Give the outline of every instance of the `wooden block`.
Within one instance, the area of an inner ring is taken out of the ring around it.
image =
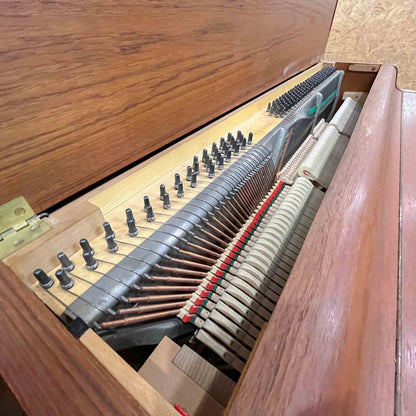
[[[189,377],[196,383],[199,385],[221,404],[225,407],[230,397],[235,386],[235,383],[215,367],[186,345],[183,345],[175,356],[172,362]]]
[[[164,337],[152,354],[139,371],[139,375],[145,379],[150,384],[171,404],[180,404],[192,416],[205,416],[222,415],[225,409],[223,405],[212,396],[206,389],[196,382],[172,362],[180,350],[180,347],[167,337]],[[229,382],[226,388],[229,389]]]

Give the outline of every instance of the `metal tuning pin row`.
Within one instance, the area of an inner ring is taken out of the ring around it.
[[[300,83],[271,102],[269,102],[266,110],[271,116],[280,117],[284,116],[288,111],[302,100],[315,88],[336,71],[336,67],[325,67],[311,76],[311,77]]]
[[[67,290],[71,289],[74,285],[74,280],[70,276],[75,267],[74,263],[69,258],[64,252],[59,252],[57,257],[62,267],[56,271],[55,275],[62,289]],[[87,239],[80,239],[80,245],[83,251],[83,255],[87,269],[90,270],[94,270],[98,267],[98,263],[94,256],[95,252],[89,243]],[[34,276],[38,281],[41,287],[45,289],[51,288],[55,281],[42,269],[38,268],[33,273]],[[114,234],[109,224],[105,223],[104,227],[107,235],[111,233]]]

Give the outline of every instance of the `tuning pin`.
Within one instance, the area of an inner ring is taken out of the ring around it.
[[[210,166],[212,161],[210,157],[208,156],[207,155],[206,162],[206,171],[209,172]]]
[[[177,196],[179,198],[183,198],[184,196],[184,192],[183,183],[181,182],[180,181],[178,185]]]
[[[224,165],[224,158],[221,154],[218,159],[218,169],[221,170],[223,169]]]
[[[197,186],[197,174],[195,171],[192,175],[191,180],[191,184],[190,184],[192,188],[196,188]]]
[[[109,235],[105,237],[108,249],[108,250],[110,253],[114,253],[117,252],[118,248],[118,246],[116,242],[112,236]]]
[[[88,270],[94,270],[98,267],[98,263],[94,257],[89,253],[84,253],[83,256]]]
[[[247,144],[250,145],[252,144],[253,137],[253,133],[251,131],[248,136],[248,139]]]
[[[38,281],[41,287],[45,289],[48,289],[53,286],[54,282],[52,278],[45,273],[42,269],[36,269],[33,273],[34,276]]]
[[[129,208],[125,210],[126,214],[127,223],[130,237],[135,237],[138,235],[138,231],[136,226],[135,224],[135,220],[131,209]]]
[[[189,182],[191,180],[192,174],[192,166],[187,166],[187,173],[186,178]]]
[[[202,160],[202,161],[204,164],[205,166],[206,162],[206,159],[208,155],[208,153],[207,149],[203,149]]]
[[[164,195],[163,201],[163,205],[164,209],[169,209],[171,206],[169,195],[170,194],[166,193]]]
[[[212,162],[210,167],[209,174],[209,178],[214,178],[215,174],[215,164],[213,163]]]
[[[234,154],[235,156],[239,155],[240,145],[241,144],[236,143],[235,147],[234,148]]]
[[[165,193],[166,193],[166,189],[165,185],[161,184],[160,187],[160,200],[162,200],[163,201]]]
[[[241,131],[239,130],[238,129],[237,136],[237,140],[240,141],[242,140],[243,136]]]
[[[57,257],[61,264],[63,269],[67,271],[72,271],[74,268],[74,263],[69,259],[65,253],[61,252],[57,254]]]
[[[228,149],[227,154],[226,152],[225,162],[229,162],[227,163],[231,162],[232,155],[231,150],[232,149]]]
[[[177,189],[178,189],[178,185],[181,181],[180,179],[180,175],[179,173],[175,173],[174,188]]]
[[[226,143],[224,137],[221,137],[220,142],[220,144],[219,149],[222,150],[223,150],[225,143]]]
[[[219,151],[218,147],[215,147],[213,157],[214,160],[217,159],[219,152]]]
[[[193,171],[197,173],[198,175],[199,173],[199,161],[198,156],[194,156],[193,159]]]
[[[104,222],[103,225],[106,237],[107,236],[112,236],[114,239],[115,235],[115,234],[109,222]]]
[[[94,254],[94,250],[90,245],[87,239],[81,239],[80,242],[79,242],[82,248],[84,253],[90,253],[92,255]]]
[[[148,211],[147,209],[146,217],[148,222],[152,222],[156,219],[155,218],[153,211],[152,206],[149,206]]]
[[[270,113],[271,108],[271,104],[269,101],[266,111]]]
[[[227,135],[227,142],[229,145],[232,141],[233,143],[234,138],[232,134],[231,133],[230,131]]]
[[[144,212],[147,212],[147,210],[150,206],[150,200],[148,196],[144,196]]]
[[[215,154],[215,150],[217,147],[217,146],[216,142],[213,142],[212,145],[211,152],[211,156]]]
[[[245,150],[247,145],[247,140],[244,136],[241,143],[241,150]]]
[[[194,173],[197,175],[199,175],[200,171],[199,166],[199,161],[195,162],[194,163]]]
[[[68,290],[72,288],[74,286],[74,282],[73,279],[71,279],[63,269],[60,269],[56,271],[55,275],[58,280],[59,280],[60,284],[60,285],[64,290]]]

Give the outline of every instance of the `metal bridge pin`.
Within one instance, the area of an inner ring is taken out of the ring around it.
[[[79,243],[80,243],[81,248],[82,248],[84,253],[90,253],[92,255],[94,254],[94,250],[90,245],[87,239],[83,238],[84,239],[81,239]]]
[[[149,206],[149,207],[146,214],[147,220],[149,222],[153,222],[155,219],[155,215],[154,215],[152,206]]]
[[[67,271],[71,271],[75,268],[74,264],[68,257],[65,253],[61,252],[57,254],[57,257],[61,264],[63,269]]]
[[[115,235],[115,234],[109,222],[104,222],[103,225],[106,237],[107,236],[112,236],[114,239]]]
[[[118,246],[116,242],[112,236],[109,235],[105,237],[107,245],[108,250],[110,253],[114,253],[117,252],[118,248]]]
[[[164,184],[161,184],[160,187],[160,200],[164,201],[162,200],[164,200],[164,196],[166,192],[166,188]]]
[[[135,224],[135,220],[131,209],[129,208],[125,211],[126,213],[127,223],[130,237],[135,237],[138,235],[138,231]]]
[[[177,196],[179,198],[183,198],[184,196],[184,192],[183,183],[181,182],[180,181],[178,185]]]
[[[84,253],[83,256],[88,270],[94,270],[98,267],[98,263],[94,257],[89,253]]]
[[[72,288],[74,286],[74,282],[73,279],[71,279],[63,269],[60,269],[56,271],[55,275],[58,280],[59,280],[60,284],[60,285],[64,290],[68,290]],[[86,254],[88,253],[83,253]]]
[[[165,193],[163,199],[163,205],[164,209],[169,209],[171,207],[170,198],[168,193]]]
[[[180,175],[179,173],[175,173],[174,186],[175,189],[178,189],[178,184],[181,182]]]
[[[54,280],[43,271],[45,270],[40,269],[36,269],[33,273],[34,276],[38,281],[41,287],[45,289],[48,289],[53,286],[54,282]]]

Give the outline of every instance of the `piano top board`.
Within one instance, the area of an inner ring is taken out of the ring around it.
[[[4,34],[0,86],[3,92],[0,108],[0,153],[2,160],[0,168],[0,205],[22,194],[35,211],[39,213],[186,134],[220,116],[318,62],[324,51],[335,6],[335,0],[314,0],[306,3],[299,0],[281,0],[250,2],[217,0],[199,3],[188,0],[177,2],[129,2],[109,1],[93,3],[78,0],[70,3],[16,2],[7,1],[2,4],[3,13],[0,19]]]

